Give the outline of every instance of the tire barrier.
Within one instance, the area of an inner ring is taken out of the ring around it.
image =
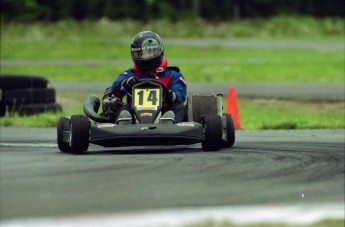
[[[27,115],[31,115],[41,113],[48,111],[53,112],[62,111],[62,107],[59,103],[55,103],[56,99],[56,92],[54,88],[49,88],[47,79],[43,77],[37,76],[13,75],[5,75],[1,74],[0,77],[0,117],[5,116],[7,111],[10,114],[18,113],[21,116]]]
[[[33,88],[47,88],[48,86],[48,81],[46,78],[37,76],[17,75],[1,74],[0,77],[0,87],[4,90],[16,89]]]
[[[62,107],[61,104],[55,103],[37,103],[35,104],[27,104],[12,106],[8,106],[8,111],[11,113],[17,112],[20,116],[37,114],[40,113],[48,111],[51,112],[58,112],[62,111]]]
[[[14,104],[15,105],[29,104],[36,103],[48,103],[55,102],[55,89],[51,88],[30,88],[26,89],[22,89],[4,90],[3,93],[3,99],[2,101],[7,104],[10,105]]]

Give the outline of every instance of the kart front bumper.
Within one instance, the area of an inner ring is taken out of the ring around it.
[[[202,142],[204,139],[204,134],[203,127],[200,123],[192,122],[184,122],[172,125],[164,124],[141,124],[121,125],[104,123],[91,125],[90,130],[90,142],[94,144],[106,147],[129,146],[161,145],[187,145]]]

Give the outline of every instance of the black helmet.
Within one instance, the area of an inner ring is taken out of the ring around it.
[[[158,34],[150,31],[143,31],[134,36],[131,46],[131,54],[134,64],[141,70],[151,70],[157,68],[161,64],[164,52],[163,49],[163,44]]]

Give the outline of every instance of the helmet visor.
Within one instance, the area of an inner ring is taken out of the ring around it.
[[[138,48],[132,48],[131,54],[133,59],[136,60],[146,60],[154,58],[161,55],[162,52],[161,47],[157,46],[146,46],[148,47]]]

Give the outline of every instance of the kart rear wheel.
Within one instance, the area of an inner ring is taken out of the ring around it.
[[[204,122],[204,131],[205,137],[203,142],[202,143],[202,148],[207,151],[215,151],[219,150],[222,144],[222,121],[221,117],[215,114],[211,114],[206,116]]]
[[[229,114],[226,113],[222,115],[226,118],[226,128],[225,128],[227,132],[226,135],[227,133],[226,141],[222,141],[222,146],[225,147],[229,148],[232,147],[235,141],[235,129],[233,117]]]
[[[69,133],[69,143],[71,152],[76,154],[85,152],[88,148],[89,144],[89,131],[90,123],[87,117],[83,115],[73,115],[71,117]]]
[[[66,123],[65,125],[66,118],[62,117],[61,117],[58,122],[57,125],[57,139],[58,147],[61,152],[70,152],[70,147],[68,142],[64,142],[63,139],[63,135],[65,130],[66,131],[65,127]]]

